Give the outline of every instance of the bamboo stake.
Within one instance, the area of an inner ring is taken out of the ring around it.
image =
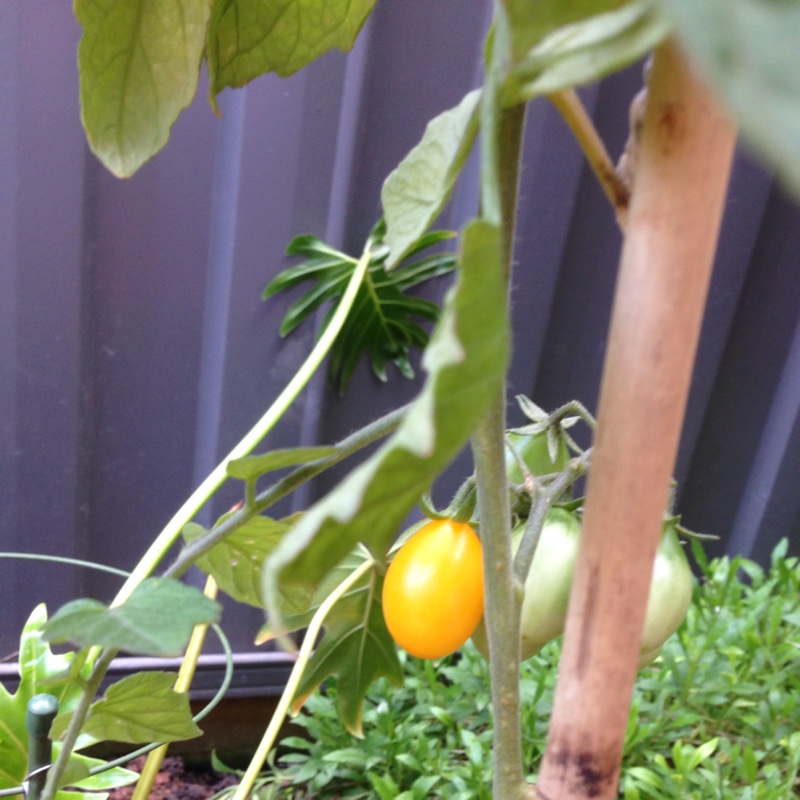
[[[734,128],[709,92],[699,83],[673,42],[666,42],[656,53],[636,170],[601,390],[597,434],[588,486],[581,547],[576,568],[550,732],[537,787],[537,800],[609,800],[616,797],[620,762],[637,663],[649,585],[677,449],[725,197],[735,139]]]

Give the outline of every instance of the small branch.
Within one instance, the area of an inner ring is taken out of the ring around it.
[[[391,433],[400,425],[408,408],[406,405],[389,413],[340,441],[336,446],[336,452],[332,455],[304,464],[256,496],[252,504],[236,511],[221,524],[184,547],[174,562],[164,573],[164,577],[177,578],[184,574],[188,568],[215,546],[251,519],[287,496],[305,482],[320,474],[361,449]]]
[[[205,504],[227,478],[227,465],[229,461],[248,455],[280,419],[308,382],[329,352],[351,309],[359,287],[370,263],[371,253],[367,247],[359,260],[342,297],[330,321],[312,350],[295,375],[256,424],[188,498],[149,547],[115,597],[111,605],[117,607],[130,597],[136,587],[153,572],[179,536],[183,528]],[[42,800],[53,800],[57,785],[63,774],[93,698],[115,653],[96,646],[90,649],[87,661],[94,664],[92,674],[83,691],[64,739],[62,750],[47,779]]]
[[[343,580],[320,605],[313,617],[306,632],[297,658],[282,695],[259,745],[240,783],[235,790],[232,800],[246,800],[250,797],[253,786],[275,742],[309,660],[324,620],[335,604],[366,574],[375,566],[374,560],[368,559]]]
[[[618,173],[591,119],[587,113],[577,93],[573,88],[547,95],[572,131],[578,143],[583,151],[603,190],[614,209],[620,228],[625,229],[630,196],[630,190]]]
[[[302,390],[325,358],[349,313],[369,264],[371,254],[367,248],[359,261],[349,281],[344,294],[327,326],[309,355],[291,380],[257,423],[189,497],[150,546],[114,599],[112,606],[119,605],[127,599],[139,583],[152,573],[179,536],[185,524],[191,520],[227,478],[226,468],[229,461],[248,455],[282,417],[288,407]]]
[[[568,468],[561,473],[544,488],[539,488],[533,501],[530,513],[521,542],[514,560],[514,573],[523,586],[530,569],[547,514],[553,506],[557,498],[579,478],[588,471],[591,458],[591,448],[576,458],[572,459]]]
[[[47,780],[40,800],[51,800],[55,797],[91,705],[111,662],[116,655],[117,650],[107,648],[102,650],[86,683],[71,717],[69,725],[63,739],[62,746],[57,759],[48,773]]]

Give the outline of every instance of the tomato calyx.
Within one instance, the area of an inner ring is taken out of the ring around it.
[[[430,495],[426,493],[421,496],[419,503],[422,510],[426,517],[432,520],[453,520],[460,523],[469,523],[473,521],[477,502],[477,493],[475,476],[471,476],[462,483],[452,501],[444,510],[440,511],[436,508]]]
[[[564,405],[549,414],[524,395],[518,395],[516,399],[521,410],[530,422],[523,426],[509,429],[506,440],[510,456],[506,463],[511,483],[523,483],[528,473],[536,477],[561,471],[566,465],[571,453],[583,453],[582,449],[567,431],[581,420],[593,431],[596,424],[594,418],[583,405],[576,401]],[[538,440],[538,451],[533,459],[532,440]]]

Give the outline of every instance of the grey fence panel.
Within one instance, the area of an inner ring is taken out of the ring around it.
[[[719,360],[691,464],[688,468],[682,494],[682,503],[688,522],[697,527],[721,535],[724,541],[710,552],[722,550],[740,513],[753,520],[752,512],[745,511],[756,497],[747,496],[748,484],[755,490],[759,477],[750,478],[751,470],[763,468],[754,463],[760,448],[764,459],[774,460],[790,439],[793,420],[781,431],[771,430],[770,412],[783,376],[796,366],[788,361],[800,309],[800,210],[773,185],[764,210],[759,231],[751,249],[749,267],[743,281],[724,347]],[[745,533],[742,516],[736,539],[731,545],[762,556],[783,535],[793,536],[794,547],[798,548],[796,519],[779,532],[763,523]],[[787,379],[784,393],[796,389]],[[761,547],[754,547],[758,537],[764,537]]]
[[[316,334],[311,323],[282,340],[276,326],[294,296],[260,299],[268,279],[289,263],[283,251],[294,234],[313,233],[356,254],[379,213],[382,179],[421,137],[427,121],[477,85],[491,3],[418,0],[379,3],[350,54],[332,52],[287,81],[269,75],[220,98],[221,120],[207,108],[205,81],[162,152],[129,181],[114,180],[87,150],[79,119],[75,54],[80,32],[69,6],[6,0],[0,12],[0,254],[0,548],[89,558],[128,570],[190,492],[262,414],[309,352]],[[736,158],[676,472],[686,524],[722,537],[710,552],[743,552],[764,561],[783,535],[800,551],[800,376],[800,209],[742,149]],[[513,294],[514,354],[508,381],[510,421],[522,422],[511,397],[521,391],[548,408],[576,398],[595,411],[621,238],[614,216],[564,123],[547,101],[532,103],[527,120]],[[332,441],[417,394],[422,377],[381,384],[363,364],[344,398],[319,375],[265,443],[277,447]],[[109,576],[39,563],[1,561],[0,594],[6,612],[0,631],[0,656],[14,651],[22,622],[37,601],[54,607],[78,594],[110,599],[119,581]],[[612,154],[621,153],[628,131],[628,104],[642,83],[640,64],[580,92]],[[473,157],[438,225],[457,229],[477,210],[477,160]],[[249,652],[262,615],[257,609],[227,609],[224,622],[238,652]],[[437,485],[435,496],[444,501],[471,467],[466,450]],[[338,477],[323,477],[277,511],[290,512],[329,489]],[[239,498],[240,488],[231,485],[199,517],[206,525]],[[442,299],[448,280],[426,287],[429,298]]]
[[[3,549],[73,554],[77,547],[76,519],[80,494],[76,446],[84,431],[80,414],[82,317],[83,231],[85,216],[82,191],[85,150],[76,102],[75,44],[78,27],[68,7],[31,6],[13,3],[1,7],[3,119],[0,129],[0,214],[2,234],[0,353],[0,390],[2,397],[0,447],[0,515]],[[0,656],[15,650],[20,625],[36,601],[63,602],[74,591],[73,574],[52,566],[4,562],[0,564],[0,596],[8,626],[16,632],[3,637]]]

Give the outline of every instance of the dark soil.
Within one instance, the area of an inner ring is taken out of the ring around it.
[[[212,770],[200,771],[187,770],[181,757],[167,757],[164,761],[160,772],[149,795],[149,800],[206,800],[217,792],[238,782],[236,775],[216,773]],[[110,791],[109,800],[131,800],[135,784]],[[144,756],[131,762],[128,766],[133,771],[140,772],[144,766],[146,758]]]

